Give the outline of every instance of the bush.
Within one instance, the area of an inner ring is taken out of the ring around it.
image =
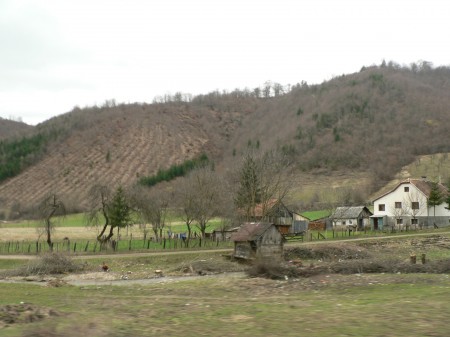
[[[298,277],[298,268],[292,266],[288,266],[284,265],[280,261],[272,259],[267,259],[259,258],[254,263],[247,271],[248,276],[253,277],[262,277],[272,279],[285,279],[286,277],[290,278],[294,277]]]
[[[49,253],[41,256],[36,260],[31,261],[27,266],[14,270],[7,272],[7,276],[23,276],[38,275],[59,274],[82,271],[85,267],[83,265],[75,263],[71,258],[63,254],[59,253]]]

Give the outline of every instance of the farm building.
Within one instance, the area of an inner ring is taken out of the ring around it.
[[[283,253],[283,247],[285,239],[278,229],[276,225],[272,223],[252,223],[244,223],[237,232],[232,234],[231,238],[234,242],[234,252],[233,256],[239,258],[250,259],[263,256],[281,257]]]
[[[335,211],[331,216],[333,227],[334,228],[340,227],[353,228],[358,230],[362,230],[370,226],[370,217],[372,213],[367,207],[363,206],[352,206],[350,207],[337,207]]]
[[[274,223],[282,234],[296,233],[305,231],[307,228],[307,220],[298,213],[294,211],[289,207],[286,206],[281,200],[275,199],[271,199],[264,203],[256,204],[250,213],[252,214],[248,220],[259,222],[267,222]],[[245,217],[245,213],[242,209],[240,213],[243,219]]]
[[[440,204],[435,206],[429,206],[429,200],[434,187],[440,195],[446,198],[449,192],[447,188],[441,183],[433,183],[424,177],[421,179],[408,179],[399,183],[394,189],[380,196],[373,201],[374,205],[374,214],[371,218],[372,228],[382,230],[387,228],[396,229],[424,227],[444,227],[450,225],[450,211],[446,202]]]
[[[236,228],[222,229],[216,229],[213,231],[212,232],[212,239],[215,241],[227,241],[231,239],[231,235],[239,230],[239,227],[234,227]]]

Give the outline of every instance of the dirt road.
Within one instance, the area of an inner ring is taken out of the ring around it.
[[[191,254],[206,253],[231,253],[233,249],[214,249],[210,250],[194,250],[172,251],[145,252],[139,253],[138,252],[132,253],[117,253],[97,255],[77,255],[71,256],[75,259],[112,259],[116,258],[156,256],[169,255]],[[386,240],[403,238],[427,236],[438,235],[445,235],[450,234],[450,230],[443,232],[438,232],[416,233],[391,236],[382,236],[372,237],[354,238],[335,240],[322,240],[303,242],[290,242],[285,244],[285,247],[293,247],[301,245],[313,245],[331,243],[367,241],[380,240]],[[33,259],[37,257],[36,255],[0,255],[0,259],[13,259],[22,260]]]

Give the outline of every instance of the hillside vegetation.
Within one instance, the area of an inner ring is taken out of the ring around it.
[[[33,128],[33,126],[28,125],[22,122],[6,119],[4,119],[0,117],[0,141],[6,139],[10,139],[22,136],[28,134]]]
[[[0,198],[4,209],[25,208],[37,202],[49,191],[57,191],[71,200],[73,205],[84,207],[88,189],[94,182],[128,186],[135,184],[143,177],[151,176],[205,153],[219,172],[229,172],[249,147],[263,151],[277,148],[288,156],[293,164],[292,183],[294,190],[293,204],[307,195],[318,198],[317,185],[322,184],[331,187],[342,186],[343,182],[360,189],[366,198],[393,178],[401,169],[421,156],[450,152],[450,67],[433,68],[426,62],[406,68],[390,63],[361,69],[358,73],[340,76],[319,85],[309,85],[305,82],[286,88],[274,83],[261,88],[238,90],[229,93],[217,91],[195,97],[179,95],[158,98],[153,104],[116,104],[113,100],[100,107],[78,108],[40,124],[34,134],[56,130],[59,136],[47,143],[44,151],[31,166],[25,168],[18,174],[0,183]],[[438,173],[444,180],[450,176],[448,170],[443,169]],[[0,163],[7,162],[5,151]]]

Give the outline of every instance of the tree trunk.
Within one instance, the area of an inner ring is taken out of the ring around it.
[[[159,242],[158,229],[157,228],[153,228],[153,231],[155,235],[155,238],[156,242]]]
[[[47,240],[46,241],[49,247],[51,253],[52,251],[53,253],[53,244],[51,238],[51,229],[49,224],[47,224],[46,227]]]
[[[103,242],[105,240],[103,239],[102,238],[102,237],[104,234],[106,230],[108,225],[106,224],[105,224],[102,229],[98,236],[97,235],[97,239],[99,242]]]

